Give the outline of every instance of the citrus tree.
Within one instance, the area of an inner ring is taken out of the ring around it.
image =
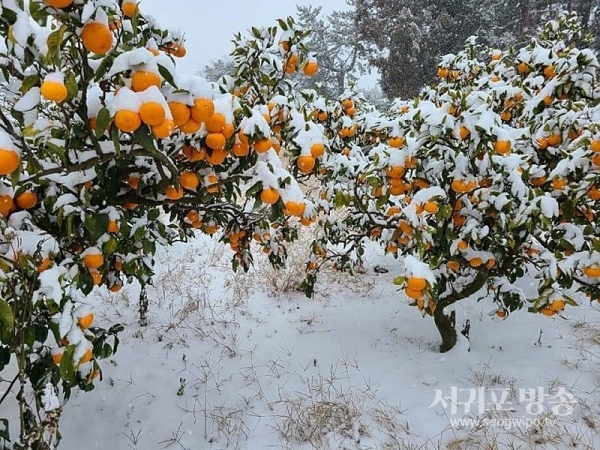
[[[308,172],[315,163],[307,146],[306,116],[287,76],[298,69],[311,76],[318,68],[303,43],[306,33],[298,29],[291,18],[275,27],[251,30],[250,37],[237,36],[236,74],[219,85],[177,71],[175,60],[187,54],[183,36],[162,28],[135,1],[16,0],[0,4],[0,183],[0,374],[9,381],[0,400],[1,405],[14,396],[19,409],[19,434],[15,436],[6,418],[0,418],[0,446],[18,449],[44,449],[59,442],[58,422],[66,400],[75,386],[90,391],[101,371],[98,361],[117,351],[119,324],[106,329],[96,326],[88,295],[99,284],[116,293],[128,279],[136,279],[143,286],[152,278],[155,248],[193,236],[196,231],[217,235],[231,247],[233,266],[247,269],[252,261],[249,242],[254,236],[275,266],[285,263],[285,242],[294,239],[296,224],[313,220],[314,207],[278,156],[281,147],[289,148],[294,171]]]
[[[567,305],[576,305],[575,290],[597,300],[600,296],[600,233],[598,214],[600,195],[600,151],[598,61],[594,51],[574,45],[581,42],[581,26],[576,16],[569,14],[549,23],[525,48],[506,51],[479,48],[471,38],[462,52],[442,58],[438,70],[439,83],[425,89],[412,101],[396,100],[389,113],[377,112],[350,92],[324,106],[314,106],[316,120],[325,122],[330,150],[321,169],[322,190],[319,206],[327,211],[337,207],[346,209],[342,221],[325,215],[320,236],[314,241],[313,273],[309,273],[309,284],[314,282],[317,269],[326,261],[335,260],[338,268],[350,268],[361,257],[365,240],[376,240],[404,261],[404,271],[395,280],[411,303],[425,314],[432,315],[442,338],[441,351],[447,351],[456,344],[454,304],[477,293],[492,297],[497,306],[491,314],[501,318],[521,308],[548,316],[560,315]],[[522,278],[531,279],[534,288],[524,291]]]

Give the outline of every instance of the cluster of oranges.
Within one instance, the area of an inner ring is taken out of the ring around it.
[[[70,344],[66,337],[63,337],[58,348],[54,349],[51,354],[52,359],[55,364],[60,364],[63,358],[66,347]],[[81,330],[85,332],[94,322],[94,314],[90,312],[83,315],[77,318],[77,324]],[[77,363],[77,365],[85,364],[92,360],[93,354],[92,348],[89,345]],[[90,374],[93,380],[94,376]]]

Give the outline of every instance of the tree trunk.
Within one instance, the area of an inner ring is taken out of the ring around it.
[[[444,353],[453,348],[457,341],[457,335],[455,327],[455,313],[453,310],[449,316],[448,316],[443,313],[444,308],[439,305],[434,312],[434,321],[442,339],[442,343],[440,347],[440,352]]]
[[[139,325],[143,327],[148,326],[148,308],[149,304],[147,295],[146,286],[142,286],[139,299]],[[152,285],[152,278],[148,282],[149,285]]]

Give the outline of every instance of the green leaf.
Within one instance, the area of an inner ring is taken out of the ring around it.
[[[73,345],[69,345],[64,352],[61,360],[59,369],[61,377],[62,378],[67,381],[73,381],[75,374],[75,366],[73,356],[76,347]]]
[[[68,98],[74,98],[78,95],[79,91],[79,87],[76,80],[74,71],[69,71],[67,75],[65,80],[65,84],[67,88],[68,94]]]
[[[10,441],[9,428],[9,423],[8,419],[0,419],[0,438],[6,441]]]
[[[0,345],[0,372],[9,364],[11,357],[12,354],[10,346],[6,346]],[[0,435],[1,437],[1,432]]]
[[[118,247],[118,241],[113,237],[111,237],[108,241],[104,243],[103,247],[103,251],[106,256],[106,257],[110,257],[112,255],[117,251]]]
[[[283,31],[287,31],[288,29],[288,27],[284,20],[280,19],[277,19],[279,25]]]
[[[254,196],[259,193],[262,189],[263,187],[262,182],[259,182],[255,184],[247,191],[246,196],[247,197],[249,198]]]
[[[405,277],[400,277],[400,276],[393,279],[393,284],[398,286],[404,284],[405,280]]]
[[[92,214],[85,216],[84,225],[85,229],[89,232],[90,236],[90,240],[93,242],[97,241],[102,235],[104,235],[107,229],[109,220],[107,215],[101,214],[102,215]]]
[[[119,156],[121,152],[120,149],[120,142],[119,137],[120,139],[119,131],[116,126],[113,125],[111,128],[111,139],[113,143],[115,150],[116,155]]]
[[[60,63],[60,47],[64,38],[65,28],[66,27],[62,26],[50,34],[47,39],[47,44],[49,49],[48,56],[52,61]]]
[[[40,84],[40,75],[38,74],[33,74],[35,75],[30,75],[24,78],[21,87],[21,93],[24,94],[28,92],[31,88]]]
[[[14,329],[14,316],[13,311],[11,307],[6,300],[0,299],[0,322],[2,322],[3,326],[10,330]]]
[[[146,241],[143,241],[142,247],[144,254],[149,255],[153,255],[156,251],[156,246],[154,242],[149,240],[144,240]]]
[[[147,215],[148,219],[149,222],[153,222],[157,220],[160,215],[160,211],[158,208],[154,208],[154,209],[149,210]]]
[[[108,109],[102,108],[97,115],[97,121],[96,125],[95,134],[97,138],[104,134],[108,127],[111,122],[112,118]]]
[[[146,150],[155,155],[158,151],[155,146],[153,137],[150,134],[147,127],[140,127],[133,133],[136,139],[142,146]]]
[[[158,69],[160,74],[163,78],[166,81],[172,86],[176,88],[177,88],[177,86],[171,73],[167,68],[159,64],[158,65]]]

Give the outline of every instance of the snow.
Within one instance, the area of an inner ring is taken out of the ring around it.
[[[535,436],[555,442],[543,448],[563,450],[573,435],[588,448],[598,448],[598,431],[585,424],[600,414],[593,405],[599,399],[592,389],[597,381],[595,367],[600,348],[591,335],[599,328],[598,307],[581,300],[580,308],[568,307],[562,318],[549,318],[520,310],[499,321],[493,314],[497,308],[489,295],[454,304],[459,330],[467,319],[471,320],[470,341],[459,333],[457,345],[447,354],[438,353],[439,337],[430,317],[424,317],[399,294],[391,273],[400,273],[405,263],[381,254],[374,245],[366,248],[366,273],[350,277],[327,271],[314,300],[293,292],[275,298],[268,295],[270,285],[289,276],[289,272],[261,272],[265,266],[263,255],[256,255],[257,272],[236,275],[226,268],[231,251],[204,236],[191,241],[159,252],[155,287],[149,287],[150,325],[141,329],[136,323],[138,286],[128,284],[120,294],[112,294],[101,288],[90,299],[100,327],[119,322],[126,324],[117,355],[100,362],[103,378],[90,393],[75,391],[61,417],[62,449],[67,450],[85,449],[128,448],[132,436],[138,436],[138,448],[161,448],[175,438],[185,448],[343,448],[364,449],[409,447],[434,450],[431,440],[445,448],[455,439],[469,439],[482,445],[497,435],[499,439],[513,440],[516,432],[502,427],[451,426],[449,420],[466,417],[463,405],[452,415],[450,405],[434,404],[437,389],[447,398],[454,386],[467,396],[470,389],[483,388],[489,402],[492,389],[497,393],[541,388],[555,396],[560,385],[575,397],[575,413]],[[318,407],[331,412],[353,411],[355,415],[340,415],[342,422],[323,422],[313,445],[300,439],[303,427],[312,424]],[[531,418],[517,395],[508,398],[515,411],[504,417]],[[527,279],[519,287],[501,283],[500,290],[532,295]],[[67,321],[59,327],[72,344],[82,338],[71,331],[72,323]],[[525,449],[533,428],[522,429],[517,445]],[[61,406],[47,388],[44,405]],[[390,274],[378,275],[371,270],[376,264],[389,268]],[[288,441],[281,435],[287,429]]]
[[[40,101],[41,96],[40,95],[40,89],[37,87],[33,87],[24,95],[20,98],[18,102],[14,106],[14,110],[22,112],[29,111],[37,107]]]
[[[9,134],[2,130],[0,130],[0,149],[5,150],[13,151],[14,152],[18,152],[17,148],[14,144]]]
[[[44,411],[47,413],[60,408],[60,401],[57,395],[56,389],[51,383],[47,383],[45,387],[43,396],[42,400],[44,407]]]

